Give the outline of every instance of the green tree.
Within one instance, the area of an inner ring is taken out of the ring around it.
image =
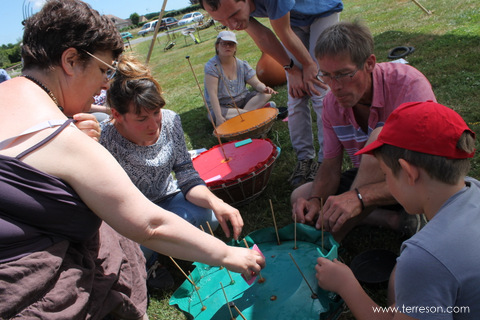
[[[130,18],[130,19],[132,23],[132,24],[137,25],[139,24],[140,16],[135,12],[136,13],[132,13],[129,18]]]

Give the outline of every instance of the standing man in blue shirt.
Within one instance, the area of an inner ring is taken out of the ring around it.
[[[296,187],[314,178],[319,162],[323,162],[323,130],[321,117],[324,97],[328,87],[320,82],[317,78],[318,68],[314,55],[316,40],[323,30],[339,21],[339,14],[343,9],[342,0],[200,0],[200,5],[216,20],[233,30],[245,30],[253,39],[261,51],[271,56],[283,66],[287,73],[288,87],[288,123],[292,145],[296,153],[298,161],[295,170],[290,178],[290,183]],[[315,152],[311,114],[308,104],[309,99],[317,115],[318,138],[319,144],[318,158],[315,162]],[[268,17],[274,32],[256,20],[255,17]]]
[[[0,83],[1,83],[7,80],[11,79],[11,78],[8,73],[4,69],[0,69]]]

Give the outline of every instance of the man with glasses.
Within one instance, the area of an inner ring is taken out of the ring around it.
[[[339,15],[343,8],[342,0],[200,0],[200,5],[216,20],[233,30],[244,30],[249,34],[261,51],[267,53],[283,66],[287,73],[288,89],[288,124],[291,142],[297,157],[297,165],[289,180],[291,185],[295,187],[313,179],[319,163],[323,161],[322,101],[328,88],[317,79],[318,67],[314,57],[315,42],[321,32],[326,28],[339,21]],[[319,146],[317,162],[315,158],[314,136],[312,130],[312,120],[309,100],[317,116],[317,131]],[[254,18],[268,17],[274,32]]]
[[[315,50],[315,55],[319,64],[318,79],[330,87],[330,91],[323,100],[324,159],[313,182],[305,184],[294,190],[291,197],[292,205],[292,214],[296,216],[298,222],[312,224],[319,228],[324,227],[326,231],[332,232],[337,241],[341,241],[348,232],[364,218],[369,217],[362,222],[378,224],[409,233],[415,232],[421,225],[421,221],[404,221],[401,207],[397,205],[386,186],[384,177],[374,156],[355,156],[356,152],[375,139],[380,129],[392,111],[405,102],[436,100],[429,82],[421,72],[410,66],[399,63],[376,63],[373,38],[368,28],[359,22],[342,22],[326,29],[318,39]],[[342,173],[344,151],[349,156],[354,168]],[[411,225],[410,230],[403,230],[407,222]]]

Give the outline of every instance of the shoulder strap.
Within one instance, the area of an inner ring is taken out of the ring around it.
[[[5,148],[16,139],[22,136],[42,130],[47,128],[51,128],[55,126],[58,126],[64,123],[66,121],[63,119],[61,120],[50,120],[37,124],[18,135],[4,140],[0,142],[0,150],[4,149]]]
[[[60,127],[47,137],[35,145],[24,151],[15,157],[16,159],[20,159],[22,158],[31,152],[32,152],[43,145],[48,142],[61,132],[66,127],[71,123],[75,121],[73,119],[69,119],[67,120],[60,120],[64,122],[63,123]],[[41,130],[49,127],[49,125],[45,127],[31,132],[33,132]],[[58,125],[57,123],[56,125],[50,126],[51,127]],[[38,127],[40,128],[41,123]]]

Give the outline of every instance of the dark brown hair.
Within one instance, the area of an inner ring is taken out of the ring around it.
[[[326,56],[335,56],[346,53],[354,64],[359,68],[361,68],[369,56],[374,53],[374,39],[368,27],[359,21],[357,20],[353,22],[339,22],[329,27],[322,32],[317,40],[315,51],[315,58],[320,59]]]
[[[134,57],[130,55],[125,55],[120,58],[117,67],[117,72],[107,92],[107,105],[123,115],[129,112],[129,105],[133,102],[134,108],[133,113],[140,114],[142,109],[151,110],[155,110],[161,108],[166,104],[161,94],[161,87],[153,77],[148,67],[141,63]]]
[[[123,41],[113,22],[105,16],[100,14],[83,1],[77,0],[48,0],[40,11],[25,21],[25,28],[23,37],[22,54],[24,69],[35,67],[43,69],[47,69],[59,64],[62,55],[65,50],[72,47],[77,49],[85,61],[91,58],[83,50],[93,53],[100,51],[112,50],[115,60],[123,51]]]

